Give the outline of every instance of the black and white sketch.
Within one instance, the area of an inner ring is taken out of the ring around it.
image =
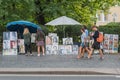
[[[57,44],[58,46],[59,40],[58,36],[53,36],[52,39],[52,44]]]
[[[78,54],[78,45],[72,45],[72,53],[74,54]]]
[[[73,43],[73,38],[63,38],[63,45],[72,45]]]
[[[17,40],[17,32],[10,32],[10,40]]]
[[[52,45],[46,45],[46,54],[49,55],[51,54],[52,49]]]
[[[58,54],[58,45],[52,45],[52,54],[56,54],[54,55]]]
[[[59,45],[59,53],[60,55],[64,55],[65,53],[65,46],[63,45]]]
[[[10,40],[3,40],[3,49],[10,49]]]
[[[10,32],[3,32],[3,40],[10,40]]]

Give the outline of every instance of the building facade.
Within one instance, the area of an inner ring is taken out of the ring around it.
[[[96,15],[97,20],[96,23],[97,26],[104,25],[105,25],[111,22],[120,22],[120,6],[114,6],[110,8],[107,14],[106,15],[103,11],[99,11]]]

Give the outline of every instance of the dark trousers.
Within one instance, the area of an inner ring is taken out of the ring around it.
[[[32,54],[32,51],[31,44],[25,44],[25,53],[26,55],[29,50],[30,54]]]
[[[96,49],[100,49],[100,43],[96,41],[95,40],[92,46],[92,48]]]

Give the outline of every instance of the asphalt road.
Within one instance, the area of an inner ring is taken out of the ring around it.
[[[13,75],[7,74],[9,75],[5,74],[1,75],[3,74],[0,75],[0,80],[120,80],[120,75]]]

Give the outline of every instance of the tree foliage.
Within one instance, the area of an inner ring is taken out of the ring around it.
[[[98,10],[102,10],[106,11],[112,4],[113,6],[113,1],[116,1],[114,0],[35,0],[36,5],[36,9],[38,14],[36,14],[37,16],[37,20],[38,18],[39,23],[44,24],[49,21],[54,19],[60,16],[61,16],[65,15],[73,18],[84,24],[90,24],[94,21],[96,12]]]
[[[35,0],[0,0],[0,20],[1,18],[0,23],[1,26],[6,25],[6,23],[17,20],[26,20],[33,21],[34,19],[34,14],[33,16],[34,12],[34,7],[35,9],[34,5],[35,6],[33,2]]]
[[[30,21],[43,25],[48,22],[58,17],[63,16],[67,16],[72,18],[76,20],[82,24],[91,25],[93,25],[96,20],[96,12],[99,10],[104,10],[105,13],[110,7],[110,6],[117,5],[115,4],[120,5],[120,0],[0,0],[0,30],[1,34],[4,30],[5,32],[5,27],[7,23],[12,21],[19,20],[26,20]],[[65,31],[66,32],[66,36],[73,37],[74,41],[78,41],[78,37],[80,34],[80,30],[81,26],[66,26]],[[49,32],[56,32],[59,36],[61,39],[63,36],[63,29],[62,27],[58,27],[46,26],[48,27],[42,26],[42,28],[46,34]],[[101,27],[101,30],[107,33],[111,33],[115,31],[115,33],[118,33],[120,29],[118,28],[120,27],[116,27],[116,29],[112,27],[114,25],[105,28]]]
[[[15,20],[20,20],[20,19],[32,21],[37,22],[44,25],[45,23],[58,17],[61,16],[65,15],[74,19],[78,20],[80,23],[85,24],[91,24],[95,19],[95,15],[97,10],[107,10],[111,5],[115,4],[120,1],[118,0],[0,0],[0,16],[1,20],[0,21],[1,25],[6,24],[8,22]]]
[[[82,24],[88,24],[92,25],[96,20],[96,13],[98,10],[102,10],[107,11],[107,8],[108,10],[110,6],[117,4],[120,0],[0,0],[0,26],[4,26],[9,22],[17,20],[26,20],[34,22],[40,24],[44,25],[46,23],[58,17],[63,16],[67,16],[72,18],[76,20]],[[51,31],[51,32],[53,31],[60,30],[59,27],[55,28],[57,27],[46,26],[49,28],[44,30]]]

